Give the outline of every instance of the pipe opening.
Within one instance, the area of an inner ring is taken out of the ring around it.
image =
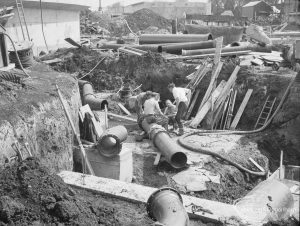
[[[240,46],[240,43],[238,42],[234,42],[229,45],[232,47],[236,47]]]
[[[107,157],[111,157],[116,155],[120,153],[121,149],[120,147],[120,143],[113,137],[109,136],[107,136],[103,138],[100,143],[101,143],[101,148],[99,150],[101,154]]]
[[[163,50],[163,47],[162,46],[158,46],[158,51],[160,54]]]
[[[212,34],[209,34],[208,36],[208,40],[213,40],[213,38]]]
[[[186,165],[187,161],[187,156],[182,152],[176,152],[176,153],[172,155],[171,160],[170,162],[173,167],[176,168],[182,168]]]
[[[108,101],[107,100],[103,100],[101,103],[101,107],[100,105],[101,110],[105,109],[105,104],[108,108]]]

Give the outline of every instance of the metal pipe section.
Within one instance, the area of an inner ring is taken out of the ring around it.
[[[172,43],[192,42],[208,41],[213,39],[211,34],[185,34],[181,35],[171,34],[142,34],[139,38],[139,43],[140,45],[147,44],[153,44]]]
[[[108,101],[104,99],[100,99],[95,97],[94,95],[94,91],[92,86],[89,82],[82,80],[78,80],[78,83],[81,88],[82,86],[82,92],[83,100],[82,98],[83,105],[89,104],[88,105],[90,106],[91,110],[103,110],[105,107],[105,105],[108,105]]]
[[[166,187],[158,190],[153,193],[149,198],[147,202],[147,212],[150,217],[155,221],[157,221],[162,224],[166,226],[189,226],[189,218],[187,213],[184,207],[181,195],[173,188]]]
[[[121,152],[123,140],[124,142],[127,138],[128,134],[127,129],[123,126],[119,126],[113,127],[105,131],[100,138],[98,143],[97,145],[97,149],[100,153],[101,154],[106,157],[112,157],[117,155]]]
[[[104,43],[103,45],[98,48],[103,49],[111,49],[116,50],[122,47],[128,47],[137,49],[145,51],[149,51],[156,52],[158,51],[158,45],[128,45],[120,44],[108,43]]]
[[[157,149],[164,155],[166,159],[169,164],[175,168],[182,168],[186,165],[187,161],[187,157],[185,153],[183,152],[182,151],[182,147],[181,147],[173,140],[171,138],[165,129],[161,126],[157,124],[152,122],[148,122],[148,118],[145,118],[141,123],[141,128],[142,126],[143,130],[149,134],[150,138]]]
[[[284,184],[280,181],[275,179],[270,179],[264,181],[260,183],[249,193],[239,201],[236,204],[236,209],[241,218],[251,222],[256,224],[254,225],[261,225],[269,221],[275,221],[287,219],[290,215],[291,212],[294,205],[293,197],[289,188]]]
[[[172,54],[182,54],[182,49],[187,50],[204,49],[215,48],[216,46],[216,42],[215,40],[211,40],[209,41],[196,42],[178,43],[174,44],[162,45],[158,46],[158,52],[166,52]]]
[[[246,45],[248,46],[244,46],[228,47],[222,48],[222,53],[233,52],[247,51],[248,50],[258,52],[264,52],[271,53],[272,51],[270,46],[266,46],[264,47],[256,45]],[[183,56],[198,55],[211,54],[215,53],[216,49],[214,48],[209,48],[211,49],[206,49],[188,50],[182,50],[182,54]]]

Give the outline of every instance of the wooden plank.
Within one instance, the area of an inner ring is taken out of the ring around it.
[[[156,155],[155,160],[153,164],[155,166],[157,166],[161,158],[161,154],[159,151]]]
[[[212,57],[216,54],[214,53],[210,54],[196,55],[187,56],[183,56],[171,57],[164,58],[167,60],[188,60],[197,59],[201,59],[209,57]],[[252,50],[244,50],[246,51],[241,51],[231,52],[221,53],[221,57],[226,56],[233,56],[246,55],[252,52],[250,51]]]
[[[222,129],[223,128],[223,124],[227,110],[228,110],[228,107],[230,96],[227,95],[225,104],[222,115],[220,125],[220,129]]]
[[[236,89],[235,91],[232,91],[232,96],[229,103],[229,106],[226,119],[225,125],[225,129],[229,129],[232,121],[234,107],[237,93]]]
[[[130,116],[131,114],[125,107],[122,103],[118,103],[118,105],[123,112],[127,115]]]
[[[218,86],[214,91],[212,94],[212,97],[213,101],[207,101],[200,110],[192,121],[190,125],[192,128],[196,128],[201,122],[211,108],[212,102],[214,103],[219,96],[222,92],[223,88],[225,87],[226,83],[223,79]]]
[[[133,122],[137,122],[137,119],[132,118],[124,116],[118,115],[110,112],[106,113],[110,116],[112,116],[119,119],[126,120]]]
[[[198,111],[199,112],[202,107],[203,107],[204,103],[208,100],[210,95],[211,95],[211,91],[212,92],[214,87],[213,87],[218,76],[223,65],[223,62],[219,62],[212,74],[211,81],[210,79],[210,83],[206,92],[203,98],[199,108]]]
[[[236,80],[238,72],[239,72],[240,67],[238,66],[236,66],[233,72],[227,82],[226,85],[223,90],[219,97],[216,101],[215,105],[217,106],[221,105],[220,104],[223,100],[224,98],[225,100],[231,88],[234,84]]]
[[[193,111],[195,105],[200,93],[200,89],[197,89],[195,93],[191,103],[185,117],[187,119],[189,118],[192,112],[192,109]]]
[[[223,36],[219,37],[215,39],[216,41],[216,47],[214,59],[214,64],[217,65],[220,61],[222,49],[223,41]]]
[[[253,91],[253,89],[248,89],[248,90],[238,110],[232,123],[230,127],[230,129],[235,129],[241,117],[248,102],[250,98]]]
[[[66,183],[72,186],[83,189],[107,195],[124,200],[133,202],[146,204],[148,199],[153,192],[157,191],[157,188],[150,187],[111,179],[98,177],[90,175],[82,175],[84,174],[68,171],[63,171],[58,174],[64,181]],[[227,219],[234,216],[238,217],[238,213],[233,205],[218,202],[194,197],[185,195],[181,195],[183,200],[183,204],[190,217],[196,218],[200,218],[209,220],[216,221]],[[201,211],[197,212],[193,212],[193,206],[201,206],[209,210],[213,214]],[[83,176],[84,178],[84,184],[83,181]]]
[[[54,59],[41,61],[44,63],[47,64],[51,65],[49,64],[53,64],[57,63],[62,62],[62,59],[58,58],[54,58]]]
[[[254,160],[250,157],[249,156],[249,160],[262,172],[265,172],[264,168],[263,168]]]

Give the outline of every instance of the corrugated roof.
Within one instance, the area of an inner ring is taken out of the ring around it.
[[[254,2],[249,2],[249,3],[243,6],[243,7],[247,7],[254,6],[263,1],[252,1]]]

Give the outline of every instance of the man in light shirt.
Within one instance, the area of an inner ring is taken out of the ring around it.
[[[158,93],[154,93],[154,92],[150,94],[150,98],[145,101],[144,106],[144,114],[147,115],[155,117],[157,124],[158,124],[166,128],[167,129],[168,118],[165,116],[164,115],[161,110],[158,101],[159,103],[159,98],[160,98]]]
[[[173,96],[176,102],[177,113],[176,114],[175,119],[178,125],[179,129],[179,135],[183,135],[184,132],[183,127],[181,120],[185,114],[187,110],[191,95],[191,90],[189,89],[179,87],[175,87],[175,85],[176,84],[172,83],[168,85],[169,92],[170,91],[173,95]]]

